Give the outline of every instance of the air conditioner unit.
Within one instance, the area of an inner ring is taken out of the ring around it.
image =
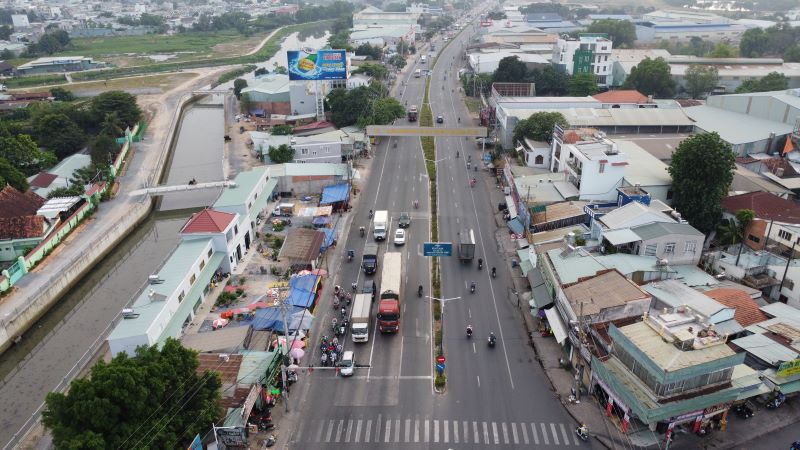
[[[148,280],[149,284],[160,284],[165,282],[165,280],[161,279],[159,275],[157,274],[153,274],[148,277]]]

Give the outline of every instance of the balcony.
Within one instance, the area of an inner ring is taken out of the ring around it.
[[[574,159],[569,159],[567,160],[567,164],[578,177],[580,177],[582,173],[582,169],[581,168],[578,164],[576,159],[572,158]]]
[[[743,284],[755,289],[762,289],[780,284],[780,281],[775,278],[773,273],[765,266],[759,266],[750,268],[745,271],[745,275],[742,279]]]

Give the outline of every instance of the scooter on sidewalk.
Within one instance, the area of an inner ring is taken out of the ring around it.
[[[588,432],[585,426],[580,426],[575,429],[576,436],[577,435],[582,441],[587,441],[589,438]]]

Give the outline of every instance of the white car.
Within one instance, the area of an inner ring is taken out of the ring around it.
[[[394,245],[398,246],[403,245],[405,244],[406,238],[405,230],[401,228],[399,228],[395,231],[394,238]]]
[[[345,351],[338,365],[339,369],[340,376],[352,376],[354,373],[354,368],[355,364],[354,359],[354,351]]]

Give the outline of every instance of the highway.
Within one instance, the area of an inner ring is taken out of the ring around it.
[[[381,245],[381,252],[396,251],[390,241],[400,212],[410,211],[413,218],[406,245],[397,249],[403,253],[405,289],[401,297],[403,310],[400,334],[394,335],[371,335],[368,343],[355,345],[347,340],[347,348],[356,350],[356,363],[369,366],[357,369],[353,378],[343,379],[330,370],[318,370],[303,376],[291,402],[298,409],[289,444],[290,448],[314,449],[337,448],[379,448],[389,445],[405,448],[481,448],[498,445],[516,448],[590,448],[590,444],[579,441],[573,431],[576,426],[554,395],[530,345],[520,317],[508,267],[499,250],[495,235],[507,232],[495,223],[496,206],[490,203],[490,189],[497,189],[490,173],[467,170],[466,155],[478,163],[481,154],[472,138],[436,138],[438,175],[440,242],[457,242],[457,231],[469,227],[475,231],[477,246],[473,264],[461,264],[456,257],[442,259],[442,294],[447,300],[444,313],[444,345],[448,381],[444,394],[433,392],[433,374],[430,298],[417,298],[416,287],[422,283],[426,296],[430,291],[430,260],[422,255],[422,243],[428,240],[430,219],[424,159],[418,137],[384,138],[377,150],[364,191],[346,236],[341,238],[345,248],[357,249],[353,263],[333,262],[332,282],[347,287],[358,275],[359,287],[363,278],[358,266],[364,242],[373,240],[370,233],[360,238],[357,227],[369,224],[368,210],[388,210],[391,220],[387,242]],[[445,126],[469,125],[467,111],[459,95],[456,75],[465,43],[475,30],[468,26],[448,47],[437,41],[437,49],[442,52],[431,78],[430,99],[434,116],[443,115]],[[426,78],[414,78],[412,66],[400,95],[401,101],[421,105]],[[330,298],[323,298],[316,317],[328,328],[331,316]],[[498,336],[498,346],[489,349],[485,339],[491,330]],[[472,323],[476,334],[470,341],[465,336],[466,325]],[[477,292],[470,294],[469,281],[477,281]],[[498,276],[492,280],[489,269],[496,265]],[[486,261],[482,271],[477,268],[478,257]],[[473,189],[468,185],[471,176],[479,181]],[[413,200],[420,200],[420,210],[413,210]],[[380,267],[375,278],[380,292]]]

